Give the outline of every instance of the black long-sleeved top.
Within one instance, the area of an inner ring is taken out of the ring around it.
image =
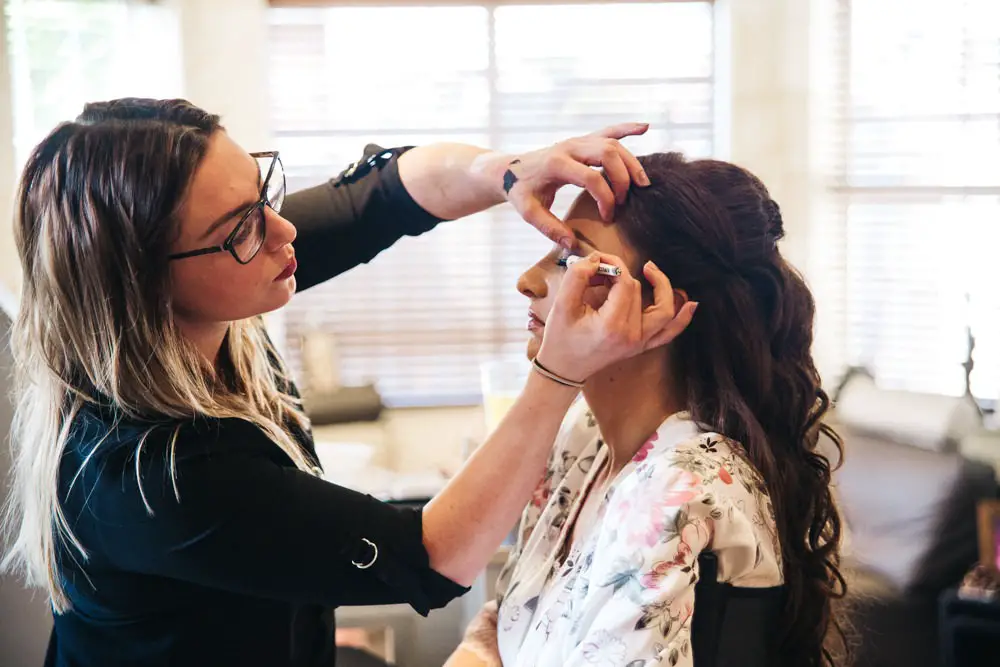
[[[73,549],[59,549],[60,569],[73,610],[56,616],[46,664],[55,667],[141,667],[165,665],[227,667],[332,666],[335,606],[407,602],[424,615],[467,590],[431,570],[423,543],[420,511],[400,509],[297,470],[289,458],[256,427],[240,419],[199,418],[182,424],[175,448],[176,490],[171,479],[170,441],[176,423],[153,429],[136,460],[137,443],[150,424],[126,421],[115,424],[114,406],[85,408],[75,421],[60,465],[59,487],[64,515],[90,557],[84,563]],[[365,159],[333,181],[289,196],[282,213],[296,225],[299,289],[311,287],[371,258],[403,236],[430,231],[439,221],[415,204],[400,181],[395,153],[369,146]],[[297,440],[315,457],[311,433],[296,432]]]

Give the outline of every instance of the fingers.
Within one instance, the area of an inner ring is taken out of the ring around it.
[[[591,138],[584,141],[570,145],[570,156],[590,166],[602,166],[615,196],[615,203],[620,204],[624,203],[633,179],[631,170],[626,164],[625,155],[629,156],[638,166],[638,162],[616,139],[607,139],[595,140]],[[639,169],[641,174],[645,176],[640,164]],[[605,216],[606,221],[611,217]]]
[[[647,310],[656,309],[662,310],[670,317],[674,317],[674,305],[673,290],[671,282],[664,272],[651,261],[648,261],[643,268],[643,274],[651,284],[653,289],[653,305]]]
[[[628,136],[636,136],[644,134],[649,129],[649,123],[627,122],[610,126],[596,132],[592,136],[604,137],[618,140]]]
[[[585,164],[569,158],[563,164],[560,175],[567,183],[571,183],[583,188],[593,197],[597,204],[602,218],[609,221],[613,219],[615,203],[615,195],[610,185],[600,173]],[[579,160],[582,156],[572,155]]]
[[[649,123],[621,123],[604,129],[592,135],[613,140],[620,157],[624,163],[629,174],[629,180],[642,187],[646,187],[650,185],[649,179],[637,158],[617,141],[625,137],[641,135],[648,131]]]
[[[600,259],[598,253],[592,253],[581,260],[574,263],[567,270],[561,283],[554,308],[563,308],[574,309],[584,304],[584,292],[590,287],[591,279],[597,275]]]
[[[653,262],[648,262],[643,269],[644,274],[653,286],[654,303],[642,313],[642,330],[645,341],[644,349],[650,349],[669,342],[678,336],[690,323],[697,305],[695,302],[686,302],[679,312],[675,312],[673,287],[669,279]]]
[[[613,255],[601,254],[598,259],[602,262],[618,267],[622,274],[616,278],[611,286],[607,299],[598,311],[602,318],[608,322],[621,327],[631,334],[637,335],[641,333],[641,285],[633,278],[626,265],[621,259]]]
[[[698,305],[697,302],[687,302],[675,316],[666,325],[647,342],[644,349],[652,349],[670,342],[679,336],[688,326],[691,322]]]
[[[524,219],[552,241],[569,250],[573,250],[575,246],[575,236],[571,230],[548,209],[534,199],[529,199],[524,208],[520,213]]]
[[[622,159],[626,167],[631,181],[642,187],[648,187],[651,183],[646,173],[638,159],[628,150],[620,144],[618,144],[619,152]]]
[[[586,165],[603,167],[614,191],[617,203],[623,203],[633,182],[642,187],[648,186],[650,182],[638,159],[615,139],[600,139],[595,141],[591,138],[572,145],[569,155]],[[613,209],[606,213],[602,207],[601,212],[605,220],[610,221],[613,217]],[[601,206],[602,202],[592,191],[591,193]]]
[[[610,184],[615,196],[615,201],[617,205],[621,205],[625,202],[632,180],[630,173],[619,150],[612,150],[610,154],[606,155],[603,164],[604,171]]]

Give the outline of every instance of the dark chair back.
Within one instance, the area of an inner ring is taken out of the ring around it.
[[[777,642],[781,612],[785,601],[785,587],[758,588],[738,587],[718,581],[718,560],[713,552],[704,552],[699,557],[699,580],[695,587],[695,604],[692,622],[692,647],[695,667],[772,667],[777,664]]]

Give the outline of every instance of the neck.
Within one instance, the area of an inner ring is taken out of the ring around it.
[[[229,328],[229,323],[223,322],[197,323],[178,318],[177,322],[182,334],[192,343],[212,367],[216,366],[222,346]]]
[[[684,409],[677,383],[672,380],[666,348],[658,348],[605,369],[588,380],[583,392],[598,424],[603,438],[611,453],[610,472],[614,473],[624,467],[667,417]]]

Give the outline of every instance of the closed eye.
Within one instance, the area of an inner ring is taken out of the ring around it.
[[[565,253],[557,258],[556,264],[561,267],[568,267],[570,258],[579,258],[579,256],[571,253]]]

